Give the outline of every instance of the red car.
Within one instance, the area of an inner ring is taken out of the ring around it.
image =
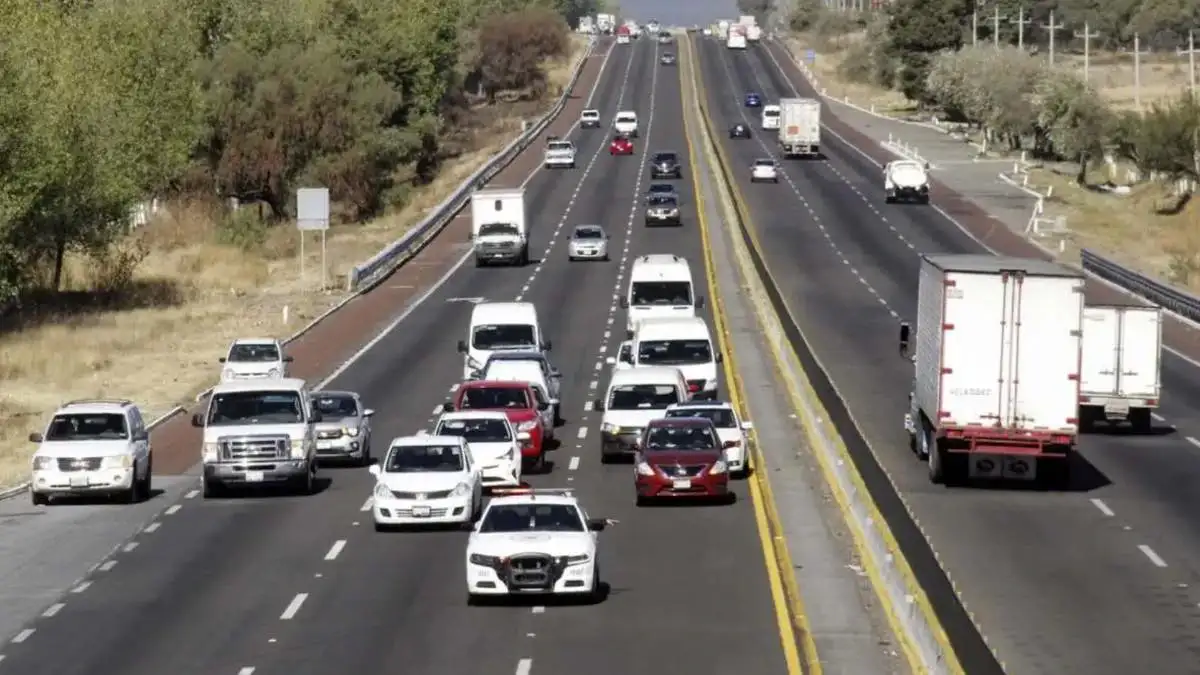
[[[627,137],[623,135],[616,135],[610,143],[610,155],[630,155],[634,154],[634,147],[632,141]]]
[[[652,500],[665,499],[708,499],[731,500],[733,494],[729,489],[729,473],[724,453],[724,447],[712,422],[705,418],[670,418],[651,421],[637,443],[635,482],[637,503],[640,507]]]
[[[458,388],[453,399],[443,405],[444,412],[465,411],[504,411],[516,431],[529,433],[529,439],[522,447],[523,464],[538,472],[545,469],[546,447],[546,434],[535,394],[527,383],[516,381],[494,381],[481,380],[464,382]]]

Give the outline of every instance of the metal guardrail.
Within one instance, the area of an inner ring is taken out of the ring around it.
[[[471,193],[485,185],[526,149],[557,116],[564,108],[576,83],[598,42],[594,35],[589,41],[587,50],[576,66],[570,80],[564,88],[562,95],[553,108],[467,179],[448,197],[432,209],[429,216],[405,233],[401,238],[390,244],[370,259],[352,268],[348,280],[348,291],[356,292],[369,288],[408,260],[445,227],[468,203]]]
[[[1096,276],[1186,319],[1200,323],[1200,298],[1129,269],[1112,260],[1085,248],[1081,253],[1081,265],[1085,272]]]

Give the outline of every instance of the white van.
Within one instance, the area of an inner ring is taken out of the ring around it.
[[[772,129],[780,129],[780,121],[781,109],[779,105],[767,105],[763,107],[761,117],[761,128],[765,130]]]
[[[471,317],[466,340],[459,341],[457,350],[465,355],[463,380],[471,379],[473,371],[481,370],[491,352],[512,350],[527,351],[550,351],[551,345],[542,334],[536,308],[532,303],[514,302],[510,303],[482,303],[474,306]]]
[[[638,322],[652,318],[691,317],[695,316],[696,309],[704,307],[704,298],[695,296],[690,266],[685,258],[671,254],[650,254],[636,258],[630,272],[630,282],[625,297],[620,300],[621,307],[627,310],[627,336],[632,338]]]
[[[601,426],[601,463],[609,463],[619,458],[632,457],[636,451],[636,443],[645,427],[653,420],[665,417],[667,408],[671,405],[689,400],[688,387],[681,370],[674,367],[646,367],[614,371],[604,398],[594,401],[594,410],[602,411]]]
[[[610,357],[606,360],[618,370],[660,366],[674,366],[683,372],[691,398],[716,400],[719,386],[719,365],[722,361],[722,356],[714,347],[710,331],[704,319],[699,317],[647,319],[639,324],[633,339],[622,342],[618,358]]]

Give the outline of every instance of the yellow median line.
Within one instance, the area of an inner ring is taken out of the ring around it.
[[[796,378],[784,378],[793,407],[801,419],[803,431],[811,447],[815,448],[831,439],[840,463],[846,467],[856,492],[862,497],[870,517],[883,540],[914,604],[934,634],[934,638],[943,655],[946,672],[957,674],[965,673],[937,616],[877,506],[872,500],[847,448],[837,431],[826,421],[830,419],[805,373],[798,369]],[[821,452],[813,452],[838,505],[844,514],[870,582],[885,611],[890,628],[898,640],[905,659],[914,673],[925,672],[927,668],[899,616],[908,609],[898,607],[884,583],[882,574],[874,560],[864,534],[853,517],[849,498],[840,485],[829,457]],[[733,205],[756,252],[764,260],[755,225],[746,205],[746,200],[734,179],[723,181],[734,196]],[[781,348],[769,340],[771,354],[782,374],[789,370],[786,364],[788,358],[800,362],[792,347],[783,339]],[[710,134],[715,138],[717,133],[707,112],[706,99],[698,95],[705,90],[702,73],[695,67],[697,100]],[[713,145],[723,167],[732,166],[721,145],[715,141]],[[763,266],[768,278],[761,281],[779,287],[769,269]],[[785,306],[788,320],[798,326],[791,308]],[[743,276],[753,276],[757,272],[751,267],[742,269]],[[824,438],[814,430],[823,425],[829,438]],[[755,309],[762,317],[766,311],[755,301]],[[689,51],[693,47],[689,38]]]
[[[797,583],[770,486],[755,442],[750,444],[752,473],[749,485],[758,533],[762,549],[788,675],[820,675],[822,670]],[[696,197],[707,283],[716,330],[724,356],[723,371],[730,393],[731,401],[743,419],[749,417],[743,386],[737,371],[733,343],[726,324],[713,269],[714,265],[707,232],[703,192],[699,183],[697,170],[692,168],[692,180]],[[681,94],[684,113],[685,139],[688,149],[690,166],[698,167],[693,141],[693,131],[688,123],[689,89],[694,99],[698,98],[695,61],[692,57],[690,38],[683,37],[680,41],[681,81]],[[712,168],[718,168],[707,142],[700,143],[710,158]],[[714,170],[714,181],[721,177]]]

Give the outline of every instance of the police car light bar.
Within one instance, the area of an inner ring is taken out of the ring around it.
[[[534,496],[539,494],[544,495],[551,495],[569,497],[573,496],[573,488],[545,488],[517,487],[515,488],[494,488],[490,491],[493,496],[508,496],[527,495]]]

